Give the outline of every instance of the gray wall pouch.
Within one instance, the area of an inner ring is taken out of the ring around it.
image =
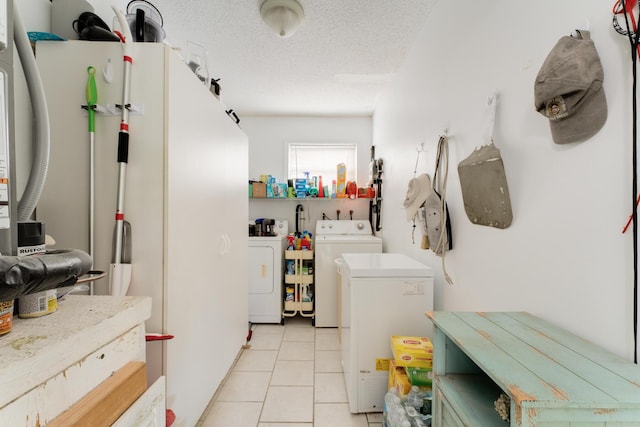
[[[465,159],[458,164],[458,171],[464,205],[467,216],[472,223],[503,229],[509,227],[512,221],[512,211],[508,186],[503,163],[499,150],[492,142],[490,144],[477,148]]]
[[[499,149],[493,144],[493,129],[495,121],[496,101],[497,96],[493,95],[489,100],[490,113],[489,128],[489,144],[477,148],[465,159],[458,164],[458,171],[464,205],[467,216],[472,223],[503,229],[509,227],[513,217],[509,191],[503,161]]]

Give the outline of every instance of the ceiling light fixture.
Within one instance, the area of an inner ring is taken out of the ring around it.
[[[264,22],[277,33],[280,37],[285,38],[294,34],[304,19],[304,12],[300,4],[295,0],[265,0],[260,7],[260,13]]]

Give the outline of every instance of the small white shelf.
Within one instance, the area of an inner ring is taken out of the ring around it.
[[[294,274],[285,274],[285,284],[289,284],[292,285],[297,283],[305,285],[309,285],[313,283],[313,275],[303,274],[298,275]]]
[[[285,201],[295,201],[299,202],[308,201],[315,201],[322,202],[335,201],[340,202],[342,201],[347,202],[370,201],[374,201],[377,199],[371,198],[357,198],[353,199],[347,198],[323,198],[317,197],[295,198],[273,198],[250,197],[249,199],[250,201],[254,200]]]
[[[314,305],[314,301],[302,301],[303,289],[313,290],[313,286],[314,278],[313,274],[301,274],[303,270],[303,263],[313,262],[314,254],[314,250],[285,250],[285,260],[293,260],[294,266],[293,270],[297,274],[285,274],[284,281],[288,288],[293,287],[293,300],[288,300],[283,294],[284,302],[284,309],[282,315],[283,317],[292,317],[298,315],[315,319]]]
[[[286,250],[285,253],[285,258],[291,260],[299,259],[306,260],[312,260],[314,256],[313,250]]]

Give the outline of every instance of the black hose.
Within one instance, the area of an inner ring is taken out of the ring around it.
[[[75,284],[79,277],[85,274],[90,270],[93,258],[84,251],[73,249],[49,251],[44,254],[19,257],[15,256],[0,256],[0,301],[9,301],[33,293],[68,286]]]
[[[637,339],[638,327],[638,249],[637,204],[636,200],[637,196],[637,178],[638,174],[637,167],[637,53],[640,36],[640,31],[632,32],[626,10],[625,0],[621,0],[621,4],[624,14],[626,27],[631,49],[632,69],[632,76],[633,80],[632,87],[633,94],[632,101],[632,162],[632,201],[633,243],[633,323],[634,345],[634,363],[638,363],[637,357],[638,343]]]
[[[304,211],[303,207],[300,203],[296,206],[295,223],[295,234],[296,238],[301,236],[301,231],[299,225],[299,214]]]

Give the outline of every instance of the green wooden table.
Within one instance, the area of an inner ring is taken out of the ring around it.
[[[563,426],[614,427],[640,427],[640,367],[529,313],[519,312],[428,312],[427,316],[434,322],[434,427],[463,426],[515,426],[558,427]],[[502,392],[510,398],[509,424],[498,415],[493,404]]]

